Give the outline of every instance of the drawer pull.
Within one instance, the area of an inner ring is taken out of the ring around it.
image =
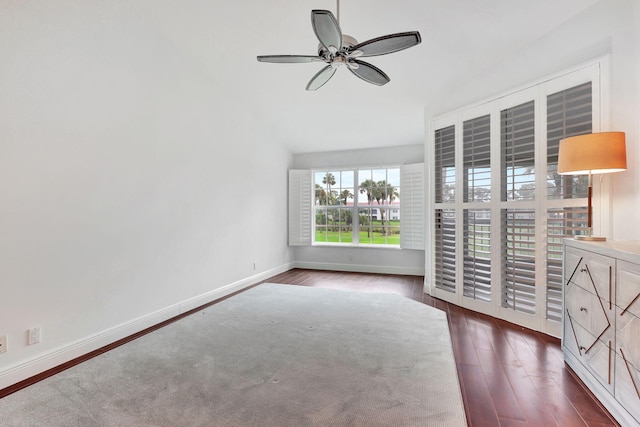
[[[633,371],[630,367],[622,347],[620,347],[620,352],[623,360],[625,364],[632,383],[635,389],[638,398],[640,398],[640,389],[639,389],[635,379],[634,380],[634,375]]]
[[[588,310],[584,307],[580,307],[580,311],[582,312],[582,311],[586,312]]]
[[[580,272],[587,272],[587,269],[583,267],[583,268],[580,269]]]
[[[621,311],[620,316],[624,315],[638,299],[639,297],[640,299],[640,292],[629,304],[625,309]]]
[[[579,349],[581,351],[585,351],[586,353],[586,348],[584,346],[580,346]]]

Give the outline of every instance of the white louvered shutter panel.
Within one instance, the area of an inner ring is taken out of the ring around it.
[[[546,318],[560,322],[563,316],[562,305],[563,284],[562,277],[562,267],[563,239],[586,233],[587,219],[586,193],[587,189],[587,176],[562,176],[557,174],[559,141],[564,138],[593,132],[593,115],[592,83],[588,82],[547,96],[547,158],[548,172],[547,199],[584,199],[586,204],[579,206],[571,206],[551,207],[547,209],[547,262],[546,281],[547,285]]]
[[[311,174],[309,170],[289,170],[289,246],[311,246],[312,213],[311,198]]]
[[[522,313],[535,314],[536,310],[535,266],[536,252],[535,244],[536,240],[535,219],[535,209],[502,209],[502,246],[503,250],[502,265],[502,306]]]
[[[404,249],[410,249],[425,250],[425,218],[424,201],[425,197],[424,190],[424,163],[417,164],[405,165],[401,167],[401,176],[400,213],[401,217],[400,226],[400,246]]]
[[[445,208],[446,205],[452,206],[455,201],[456,191],[456,178],[455,155],[456,151],[455,140],[455,125],[435,130],[434,150],[435,154],[435,202],[443,205],[435,210],[434,220],[435,224],[434,242],[435,268],[435,288],[452,293],[456,293],[456,210],[452,208]]]

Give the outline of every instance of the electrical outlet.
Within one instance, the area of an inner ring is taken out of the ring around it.
[[[35,327],[29,330],[29,344],[31,345],[39,343],[41,339],[41,328],[39,327]]]
[[[8,348],[8,339],[7,335],[1,335],[0,338],[0,354],[3,353],[7,352]]]

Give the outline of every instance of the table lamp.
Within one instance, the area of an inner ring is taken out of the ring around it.
[[[606,237],[597,237],[592,235],[592,174],[602,174],[623,171],[627,169],[625,136],[625,132],[601,132],[570,137],[560,140],[557,172],[561,175],[583,175],[588,174],[588,212],[587,235],[575,235],[575,240],[600,241],[606,241]]]

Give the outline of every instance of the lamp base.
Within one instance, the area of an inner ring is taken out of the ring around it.
[[[583,235],[576,235],[578,236],[574,236],[575,241],[576,240],[585,241],[605,241],[607,240],[606,237],[593,236]]]

